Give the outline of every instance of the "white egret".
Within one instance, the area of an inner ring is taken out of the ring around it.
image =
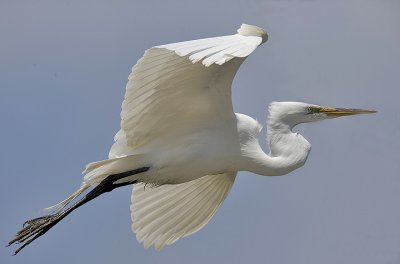
[[[231,97],[231,83],[242,62],[261,44],[267,41],[267,33],[260,27],[243,24],[235,35],[196,40],[158,46],[149,49],[133,68],[128,81],[121,114],[121,130],[117,133],[109,154],[109,159],[91,163],[86,166],[84,179],[80,188],[64,201],[52,207],[54,212],[45,216],[26,221],[23,228],[9,244],[22,243],[15,254],[47,231],[75,209],[104,193],[122,186],[134,184],[131,209],[133,231],[146,248],[153,246],[158,249],[196,232],[206,225],[229,193],[238,171],[247,171],[266,176],[284,175],[302,166],[308,157],[311,145],[301,134],[292,132],[293,127],[298,124],[349,115],[375,113],[370,110],[333,108],[298,102],[274,102],[270,104],[267,131],[270,154],[264,153],[258,142],[261,125],[251,117],[233,112]],[[83,198],[71,204],[81,193]]]

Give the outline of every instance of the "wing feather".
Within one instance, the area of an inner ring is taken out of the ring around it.
[[[208,126],[213,122],[219,122],[229,118],[235,118],[231,101],[231,84],[235,74],[246,56],[255,50],[266,38],[266,32],[254,26],[242,25],[237,34],[233,35],[182,42],[158,46],[149,49],[133,68],[128,80],[126,91],[121,113],[121,126],[122,130],[116,140],[123,139],[130,148],[124,148],[124,153],[117,153],[121,155],[130,155],[129,150],[133,150],[157,139],[164,136],[179,135],[180,131],[190,132],[192,124],[189,120],[196,120],[197,126]]]
[[[227,173],[225,174],[205,176],[199,179],[185,183],[174,185],[163,185],[155,188],[145,187],[144,184],[137,184],[134,188],[132,195],[131,215],[133,223],[131,228],[136,234],[138,241],[143,243],[146,248],[153,246],[158,249],[175,242],[180,238],[195,233],[207,224],[227,196],[233,184],[236,173]]]
[[[231,85],[236,72],[245,58],[255,50],[259,45],[267,40],[266,32],[261,28],[243,24],[235,35],[195,40],[158,46],[149,49],[133,68],[129,77],[121,113],[121,129],[114,137],[115,143],[110,151],[110,158],[132,155],[140,147],[167,136],[178,138],[183,133],[191,133],[202,127],[208,127],[215,122],[221,122],[230,118],[235,118],[231,100]],[[236,173],[225,173],[218,175],[210,175],[185,183],[173,185],[164,185],[154,188],[147,187],[142,183],[138,183],[133,190],[131,207],[132,229],[136,234],[138,241],[142,242],[146,248],[152,246],[158,249],[175,242],[180,238],[195,233],[208,223],[228,194],[236,177]]]

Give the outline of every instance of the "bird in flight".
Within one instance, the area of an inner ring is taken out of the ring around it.
[[[272,102],[269,107],[269,115],[267,123],[267,139],[270,151],[267,155],[262,149],[258,141],[261,125],[251,117],[234,112],[231,99],[231,84],[238,69],[247,56],[268,39],[266,31],[259,27],[243,24],[234,35],[202,39],[157,46],[149,49],[136,64],[129,76],[121,113],[121,128],[115,135],[108,159],[91,163],[86,166],[82,185],[65,200],[49,208],[51,212],[47,215],[26,221],[23,227],[8,244],[21,244],[14,254],[45,233],[73,211],[84,204],[105,193],[122,186],[134,185],[131,200],[132,229],[138,241],[143,243],[145,248],[153,246],[160,249],[198,231],[208,223],[230,191],[238,171],[246,171],[265,176],[285,175],[305,164],[311,148],[310,144],[301,134],[291,131],[298,124],[351,115],[375,113],[371,110],[326,107],[300,102]]]

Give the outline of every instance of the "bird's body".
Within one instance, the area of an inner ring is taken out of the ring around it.
[[[188,132],[181,135],[163,136],[156,141],[131,151],[126,145],[123,149],[128,150],[128,156],[134,154],[138,154],[147,156],[146,160],[150,164],[151,168],[147,173],[139,176],[141,181],[152,183],[157,185],[168,184],[174,184],[186,182],[199,178],[205,175],[217,174],[225,172],[238,171],[240,158],[241,154],[236,122],[236,119],[226,120],[225,124],[215,123],[213,126]],[[125,156],[125,153],[118,153],[117,151],[113,154]]]
[[[25,243],[15,253],[45,233],[73,210],[102,194],[122,186],[134,184],[131,209],[133,222],[132,227],[139,241],[144,243],[145,247],[153,246],[159,249],[199,230],[209,221],[228,194],[239,171],[247,171],[266,176],[284,175],[304,165],[311,148],[310,144],[301,134],[291,131],[297,124],[341,116],[374,112],[369,110],[330,108],[298,102],[273,102],[269,108],[267,134],[270,151],[267,155],[259,145],[261,126],[257,121],[246,115],[234,113],[231,98],[231,84],[236,73],[245,58],[267,39],[266,31],[258,27],[243,24],[235,35],[189,41],[159,46],[149,49],[133,68],[127,86],[121,113],[121,129],[115,136],[115,142],[110,151],[108,159],[88,164],[81,187],[69,197],[54,207],[56,213],[27,221],[25,226],[10,243]],[[70,205],[79,195],[92,188],[82,199]]]
[[[270,133],[269,139],[273,142],[275,156],[267,156],[263,151],[259,143],[259,136],[262,126],[254,119],[246,115],[236,113],[232,119],[228,119],[223,123],[216,123],[212,126],[180,135],[166,136],[159,139],[138,149],[132,149],[116,141],[117,148],[122,148],[125,152],[119,152],[111,148],[112,153],[117,156],[122,157],[137,155],[141,157],[145,156],[143,165],[150,165],[150,171],[134,177],[140,181],[157,185],[182,183],[194,180],[207,175],[215,175],[228,172],[248,171],[263,175],[283,175],[304,164],[311,146],[300,134],[289,131],[284,135],[275,136],[275,131]],[[273,164],[267,165],[262,163],[274,158],[282,160],[282,164]],[[289,142],[292,147],[288,149],[280,149],[279,145],[285,146]],[[285,163],[284,153],[288,153],[288,158],[294,161]],[[105,174],[114,173],[119,171],[110,171]],[[117,167],[125,167],[118,164]],[[119,139],[126,142],[123,138]],[[87,180],[95,180],[91,178]]]

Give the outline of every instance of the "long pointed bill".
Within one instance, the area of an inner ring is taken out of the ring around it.
[[[325,113],[327,116],[332,117],[337,117],[354,115],[361,114],[370,114],[378,112],[374,110],[355,109],[341,108],[336,108],[324,107],[320,109],[320,113]]]

